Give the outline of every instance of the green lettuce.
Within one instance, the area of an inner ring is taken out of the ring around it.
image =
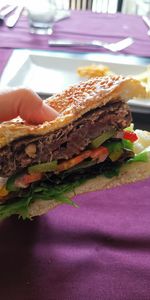
[[[26,192],[25,196],[21,196],[17,198],[17,201],[12,203],[2,204],[0,206],[0,218],[1,220],[16,214],[23,218],[24,219],[29,218],[29,214],[28,211],[30,204],[34,202],[34,201],[43,200],[48,201],[46,200],[51,200],[51,199],[59,202],[66,203],[71,205],[76,206],[74,202],[65,195],[65,194],[69,192],[74,191],[75,188],[84,182],[83,180],[79,180],[73,183],[64,184],[57,186],[52,186],[48,183],[41,183],[41,184],[37,186],[35,185],[31,185],[30,190]]]
[[[131,162],[146,162],[150,161],[150,146],[148,147],[141,152],[137,154],[135,154],[135,156],[127,161],[130,163]]]

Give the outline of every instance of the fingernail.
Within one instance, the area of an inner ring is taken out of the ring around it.
[[[51,107],[43,103],[42,111],[43,113],[43,117],[45,120],[46,121],[50,121],[56,118],[59,114],[58,112]]]

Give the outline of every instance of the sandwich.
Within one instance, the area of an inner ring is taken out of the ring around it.
[[[121,76],[108,76],[104,77],[97,77],[70,87],[65,91],[43,101],[59,112],[58,117],[52,121],[37,125],[29,125],[19,118],[6,122],[0,123],[0,220],[14,215],[18,215],[25,219],[40,215],[57,206],[63,203],[74,205],[73,196],[76,194],[114,187],[118,185],[144,179],[150,177],[149,143],[150,137],[148,132],[135,132],[131,124],[132,120],[131,113],[127,101],[132,98],[139,97],[146,98],[146,93],[145,89],[138,80]],[[144,143],[138,138],[141,134],[146,137]]]

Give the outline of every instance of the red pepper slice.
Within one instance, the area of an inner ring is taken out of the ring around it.
[[[135,132],[129,131],[124,130],[123,133],[124,131],[123,138],[124,139],[126,139],[132,142],[136,142],[134,141],[138,140],[138,138]]]

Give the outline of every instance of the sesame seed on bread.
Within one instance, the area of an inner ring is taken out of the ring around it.
[[[146,98],[146,92],[145,88],[141,85],[139,81],[131,78],[115,75],[112,76],[99,77],[88,80],[88,81],[77,84],[70,87],[63,92],[55,95],[48,99],[44,100],[47,104],[51,106],[55,109],[60,113],[56,119],[50,122],[46,122],[42,124],[38,125],[34,125],[26,124],[22,119],[18,118],[15,120],[4,122],[0,124],[0,149],[12,141],[21,137],[31,135],[43,135],[47,133],[52,132],[67,125],[80,117],[84,114],[92,109],[103,106],[109,102],[113,102],[114,100],[118,99],[122,101],[126,101],[135,97],[139,97]]]

